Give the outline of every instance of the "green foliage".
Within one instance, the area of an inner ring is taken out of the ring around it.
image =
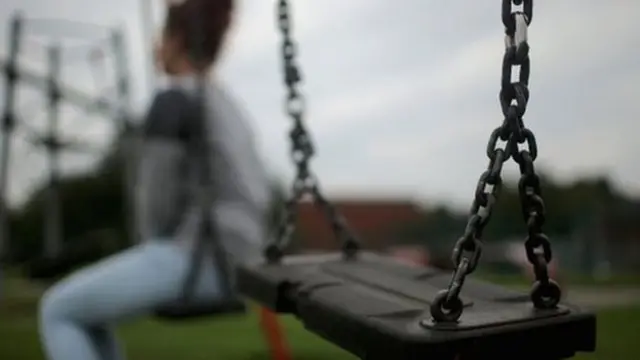
[[[121,246],[126,246],[128,240],[125,236],[124,228],[123,199],[123,186],[119,169],[115,171],[98,171],[66,178],[59,184],[62,212],[63,241],[66,249],[80,244],[86,235],[98,229],[111,229],[119,240]],[[43,231],[46,195],[46,187],[43,186],[32,194],[30,198],[22,208],[14,212],[10,222],[12,255],[15,260],[24,261],[41,252],[44,236]]]
[[[104,157],[91,172],[62,179],[60,186],[60,194],[62,201],[65,257],[74,264],[81,259],[94,259],[127,246],[130,242],[125,232],[126,219],[123,211],[124,197],[122,166],[123,148],[120,141],[115,141],[111,152]],[[612,238],[629,237],[640,232],[636,219],[640,218],[640,203],[615,191],[606,178],[583,179],[570,184],[561,184],[542,174],[541,178],[543,194],[547,209],[545,231],[559,241],[579,228],[591,224],[596,218],[607,224],[609,229],[619,235]],[[14,211],[10,219],[12,260],[19,262],[33,261],[42,251],[46,190],[44,186],[35,191],[23,207]],[[425,218],[399,231],[399,238],[407,242],[426,244],[434,252],[449,253],[452,241],[463,233],[468,215],[445,207],[437,207],[426,212]],[[525,232],[516,182],[506,181],[494,210],[491,220],[484,233],[484,241],[498,241],[513,237],[522,237]],[[273,180],[273,200],[270,215],[270,225],[274,228],[288,189],[281,188],[279,181]],[[102,232],[101,236],[95,236],[96,231]]]
[[[637,203],[615,191],[607,180],[603,178],[584,179],[568,184],[561,184],[541,175],[542,190],[547,212],[545,230],[559,239],[569,235],[577,228],[599,216],[612,228],[629,227],[638,228],[635,219],[640,218],[638,210],[629,204]],[[484,231],[484,241],[498,241],[514,236],[521,237],[526,232],[516,182],[506,182],[496,204],[489,224]],[[443,207],[437,207],[426,212],[423,220],[403,230],[403,237],[414,239],[433,239],[429,246],[437,248],[443,238],[449,245],[452,237],[460,236],[464,230],[468,215]]]

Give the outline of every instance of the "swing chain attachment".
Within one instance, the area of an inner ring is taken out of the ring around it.
[[[294,123],[288,135],[291,141],[290,156],[295,165],[296,173],[292,186],[290,197],[286,201],[283,213],[280,220],[275,240],[268,245],[265,252],[266,260],[272,263],[278,263],[283,255],[285,249],[291,241],[294,233],[297,217],[297,205],[306,195],[310,195],[315,205],[322,210],[329,221],[336,237],[342,244],[342,250],[346,258],[353,258],[359,249],[359,243],[344,219],[334,206],[322,193],[317,178],[310,168],[309,163],[315,152],[311,136],[305,127],[304,120],[306,107],[305,99],[299,88],[302,79],[301,72],[296,62],[297,46],[291,35],[292,25],[290,14],[290,6],[287,0],[280,0],[277,5],[278,17],[278,25],[283,39],[281,53],[283,64],[284,81],[287,88],[285,107],[287,113]]]
[[[487,150],[489,161],[488,169],[480,176],[472,204],[469,219],[463,235],[455,244],[452,257],[455,268],[453,276],[448,288],[439,292],[431,306],[431,314],[435,322],[457,322],[463,311],[463,304],[459,297],[465,278],[475,270],[478,264],[482,249],[481,239],[483,230],[488,223],[502,186],[501,176],[503,164],[512,157],[519,166],[521,177],[518,184],[518,190],[523,217],[527,227],[528,236],[525,241],[525,248],[528,261],[533,265],[536,281],[531,292],[531,299],[536,309],[550,309],[556,307],[561,297],[561,291],[559,285],[549,277],[547,266],[552,257],[550,239],[541,231],[545,218],[545,206],[541,195],[540,178],[535,172],[534,163],[538,153],[536,139],[532,131],[525,127],[523,120],[529,98],[528,86],[530,71],[529,49],[527,31],[533,17],[533,0],[502,0],[502,21],[505,28],[505,53],[503,57],[501,87],[499,98],[504,119],[503,124],[491,133]],[[519,67],[519,79],[515,82],[511,81],[514,67]],[[499,148],[498,141],[506,142],[504,148]],[[521,11],[514,11],[514,5],[523,7]],[[520,144],[526,144],[526,149],[520,150]]]

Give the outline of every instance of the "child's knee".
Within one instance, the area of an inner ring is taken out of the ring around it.
[[[39,303],[39,316],[42,321],[61,320],[70,317],[70,309],[73,308],[73,303],[72,299],[65,295],[58,286],[54,286],[47,290],[42,296]]]

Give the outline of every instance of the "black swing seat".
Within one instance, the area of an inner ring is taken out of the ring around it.
[[[239,299],[234,299],[217,302],[185,304],[180,302],[173,303],[158,309],[154,312],[155,317],[161,320],[172,321],[198,319],[214,316],[227,315],[241,315],[246,314],[247,310],[245,302]]]
[[[451,278],[450,272],[404,264],[390,257],[362,252],[353,260],[344,260],[342,254],[312,255],[284,257],[280,264],[254,264],[239,267],[237,277],[238,290],[246,296],[279,313],[295,314],[307,329],[363,359],[453,359],[456,354],[465,357],[494,359],[562,359],[571,357],[578,351],[595,351],[595,316],[571,305],[563,304],[552,310],[534,310],[528,294],[468,278],[461,293],[465,311],[457,324],[436,324],[430,319],[429,304],[438,291],[447,287]]]

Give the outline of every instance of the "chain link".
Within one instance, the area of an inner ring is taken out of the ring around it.
[[[290,15],[290,7],[287,0],[279,0],[278,5],[278,23],[283,39],[281,53],[283,64],[284,81],[287,88],[285,107],[287,113],[294,123],[289,133],[291,144],[290,155],[296,169],[296,174],[292,185],[291,194],[284,207],[275,239],[266,249],[265,254],[269,262],[276,262],[280,260],[285,249],[291,241],[295,228],[297,216],[297,205],[306,195],[310,195],[315,205],[322,210],[330,223],[335,236],[342,244],[343,253],[348,257],[354,256],[359,248],[359,243],[341,215],[334,206],[322,193],[317,179],[309,167],[309,163],[314,154],[314,148],[311,137],[306,128],[303,121],[306,107],[304,97],[299,88],[301,81],[301,73],[296,61],[297,47],[292,38],[291,31],[292,25]]]
[[[542,231],[545,218],[545,206],[541,195],[540,180],[533,165],[538,153],[536,139],[532,131],[526,128],[523,121],[529,98],[528,88],[530,71],[529,46],[527,36],[528,27],[531,22],[533,13],[533,0],[502,0],[502,21],[505,28],[505,52],[502,63],[501,89],[499,95],[499,99],[504,119],[503,124],[492,131],[487,147],[488,165],[478,181],[467,225],[462,236],[455,244],[452,257],[455,270],[448,288],[439,292],[431,305],[431,314],[435,322],[456,322],[463,313],[463,304],[459,297],[466,277],[476,269],[482,250],[482,233],[488,223],[502,186],[502,172],[503,164],[512,157],[519,166],[521,175],[518,185],[518,189],[523,217],[527,227],[528,235],[524,244],[528,261],[533,265],[536,281],[530,294],[535,308],[546,309],[555,307],[560,300],[561,292],[558,284],[549,278],[547,266],[552,257],[550,240]],[[517,80],[513,81],[515,69],[519,69]],[[514,10],[514,5],[518,6],[522,5],[522,10]],[[504,147],[500,147],[500,142],[504,142]]]

